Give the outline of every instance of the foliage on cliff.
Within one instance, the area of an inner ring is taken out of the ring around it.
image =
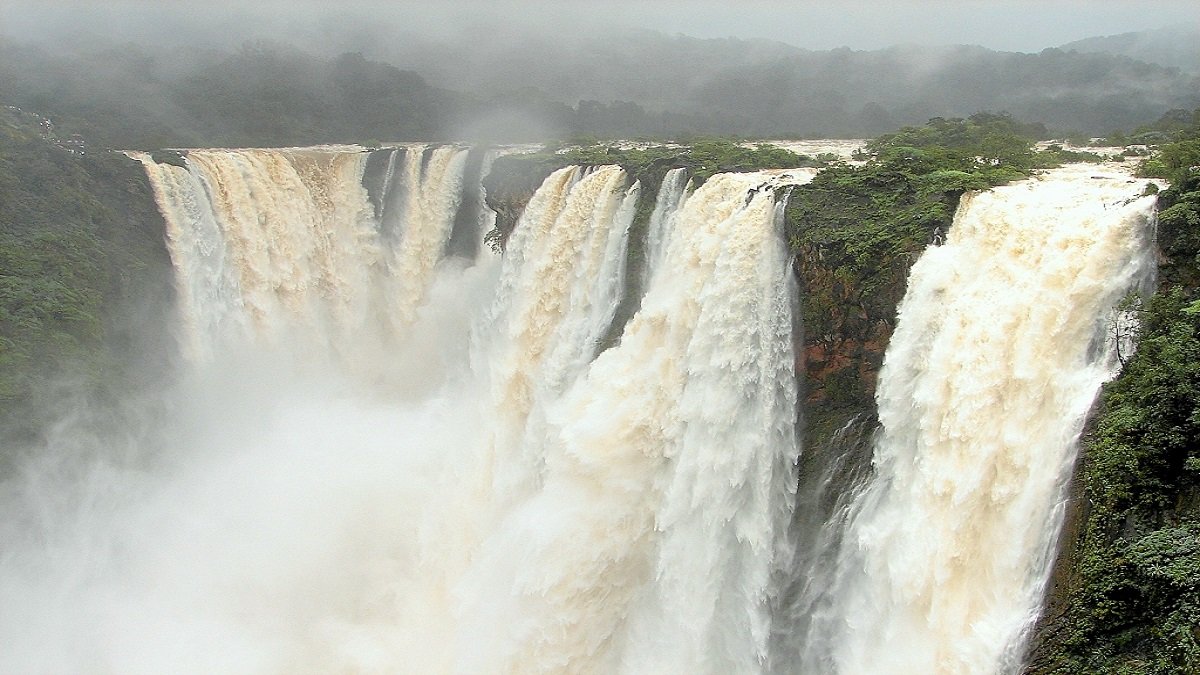
[[[88,156],[48,141],[37,117],[5,108],[0,111],[0,431],[19,436],[34,433],[51,415],[45,395],[56,380],[69,380],[78,391],[98,391],[127,379],[134,359],[150,358],[135,326],[155,321],[169,287],[161,222],[140,167],[114,152]]]
[[[727,139],[713,138],[694,139],[684,144],[652,145],[628,148],[598,144],[568,148],[556,154],[566,164],[592,165],[608,163],[621,165],[637,179],[646,181],[652,189],[656,189],[666,172],[673,168],[685,168],[695,184],[699,185],[716,173],[821,166],[827,163],[826,158],[815,158],[795,153],[785,149],[767,144],[745,145]]]
[[[908,127],[868,143],[863,166],[837,164],[821,172],[811,183],[794,189],[787,210],[788,233],[804,289],[804,322],[810,364],[808,388],[809,402],[858,408],[868,408],[873,395],[874,379],[893,326],[895,308],[903,294],[908,268],[923,249],[946,234],[962,194],[1024,177],[1035,169],[1055,164],[1065,158],[1055,152],[1034,152],[1033,141],[1045,129],[1020,123],[1005,114],[979,113],[966,119],[932,119],[922,127]]]
[[[1190,167],[1200,166],[1200,107],[1192,111],[1179,109],[1169,111],[1153,124],[1142,127],[1131,137],[1135,138],[1152,139],[1160,143],[1154,155],[1141,163],[1140,170],[1142,175],[1167,179],[1178,185],[1188,180]]]
[[[815,158],[802,155],[768,144],[749,145],[722,138],[698,138],[685,143],[611,144],[596,142],[551,147],[536,153],[504,156],[496,161],[494,172],[500,175],[521,174],[533,177],[535,184],[554,170],[569,165],[592,166],[610,164],[621,165],[634,179],[646,181],[652,190],[657,188],[666,172],[673,168],[686,168],[697,185],[718,172],[754,171],[762,169],[824,166],[829,158]]]
[[[1106,387],[1083,450],[1079,474],[1083,492],[1081,535],[1077,541],[1066,543],[1069,565],[1066,596],[1052,604],[1032,654],[1028,672],[1079,675],[1109,673],[1179,674],[1200,672],[1200,284],[1200,155],[1192,154],[1200,137],[1200,124],[1176,131],[1177,142],[1162,146],[1147,166],[1150,172],[1171,177],[1174,185],[1159,197],[1160,290],[1142,308],[1139,348],[1118,378]]]

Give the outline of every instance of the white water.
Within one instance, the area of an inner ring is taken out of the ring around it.
[[[970,197],[961,207],[945,245],[928,249],[913,268],[880,379],[877,398],[882,434],[875,443],[874,476],[838,528],[846,528],[835,568],[818,574],[811,587],[812,627],[804,639],[802,673],[986,674],[1018,671],[1022,637],[1036,617],[1062,515],[1062,499],[1086,413],[1100,385],[1114,373],[1114,355],[1109,332],[1114,304],[1153,273],[1151,250],[1153,198],[1135,199],[1143,185],[1122,174],[1088,166],[1056,170],[1047,176]]]
[[[643,286],[648,283],[650,273],[661,268],[662,259],[665,255],[669,236],[674,230],[674,219],[678,217],[682,205],[692,190],[688,174],[685,169],[678,168],[668,171],[665,175],[647,226],[646,251],[647,266]]]
[[[1068,169],[967,200],[944,246],[930,249],[915,266],[880,383],[875,473],[845,518],[829,524],[842,535],[836,566],[810,573],[797,661],[770,659],[771,599],[790,574],[796,403],[790,278],[773,187],[803,182],[812,172],[717,175],[693,192],[683,172],[668,173],[648,225],[641,306],[615,345],[601,344],[624,293],[624,262],[636,200],[650,198],[617,167],[558,170],[536,192],[500,260],[484,247],[475,262],[444,255],[465,190],[466,149],[411,146],[389,155],[376,210],[362,185],[368,155],[354,148],[190,151],[187,169],[143,161],[167,221],[188,371],[150,414],[130,416],[117,433],[81,411],[54,429],[45,447],[0,486],[0,672],[737,673],[785,673],[993,673],[1013,671],[1042,593],[1076,438],[1095,391],[1115,365],[1104,339],[1114,303],[1146,277],[1151,200],[1130,200],[1142,186],[1094,167]]]
[[[684,200],[686,189],[664,203],[653,280],[619,343],[597,355],[622,293],[628,231],[640,189],[618,167],[556,171],[535,194],[500,260],[485,249],[475,263],[443,256],[462,186],[464,149],[396,152],[378,218],[361,183],[367,155],[347,149],[191,151],[187,169],[144,161],[166,219],[180,300],[180,333],[190,364],[177,389],[164,395],[161,416],[111,435],[84,417],[64,422],[18,475],[0,484],[0,542],[0,670],[11,672],[757,673],[765,657],[771,575],[782,563],[796,451],[790,279],[773,191],[756,189],[800,179],[765,175],[716,176]]]
[[[189,169],[152,162],[148,155],[136,155],[144,163],[167,223],[168,249],[175,267],[185,345],[192,359],[211,358],[214,353],[256,341],[305,351],[309,357],[352,353],[374,339],[378,350],[410,324],[429,287],[433,270],[448,240],[462,191],[461,179],[468,151],[451,147],[434,148],[426,166],[421,145],[392,153],[386,179],[381,220],[376,223],[361,184],[367,153],[330,149],[255,150],[199,150],[188,152]]]

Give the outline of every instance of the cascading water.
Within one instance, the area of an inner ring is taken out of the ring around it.
[[[273,150],[193,150],[181,167],[140,155],[166,220],[189,373],[165,399],[166,418],[115,438],[69,421],[51,430],[47,448],[0,488],[0,538],[0,671],[27,672],[779,673],[993,673],[1013,671],[1042,592],[1076,439],[1091,399],[1114,365],[1106,333],[1118,300],[1152,273],[1147,242],[1153,201],[1128,199],[1140,186],[1094,167],[1067,170],[965,199],[946,245],[929,249],[914,267],[881,378],[873,476],[839,500],[823,493],[797,500],[792,288],[777,193],[814,172],[718,174],[695,190],[682,169],[666,174],[645,227],[643,269],[625,270],[637,201],[650,197],[618,167],[564,168],[549,176],[531,198],[500,259],[480,243],[493,215],[482,208],[478,181],[496,155],[450,146],[412,145],[368,152],[350,147]],[[793,505],[834,504],[833,517],[813,536],[792,540]],[[640,296],[628,324],[615,318],[632,287]]]
[[[661,268],[661,262],[666,250],[669,234],[674,231],[672,219],[678,217],[682,205],[691,190],[691,184],[687,170],[680,168],[669,170],[665,175],[648,223],[646,242],[646,263],[645,270],[647,275],[652,271]],[[648,285],[649,279],[642,279],[643,286]]]
[[[879,382],[877,401],[882,432],[875,442],[874,473],[843,518],[827,523],[825,537],[841,539],[830,567],[814,571],[794,614],[806,617],[799,673],[990,674],[1018,670],[1023,636],[1036,617],[1062,515],[1062,500],[1086,414],[1100,385],[1114,373],[1113,309],[1127,292],[1144,287],[1153,272],[1151,249],[1153,198],[1135,199],[1142,185],[1121,174],[1087,166],[1056,170],[1043,177],[965,198],[945,245],[928,249],[914,266]]]
[[[765,177],[717,176],[689,198],[668,245],[662,268],[618,345],[600,355],[547,412],[549,433],[540,490],[517,508],[485,542],[469,583],[465,673],[581,672],[756,672],[765,648],[767,584],[783,527],[789,518],[790,467],[796,451],[793,433],[795,392],[791,371],[790,291],[774,199],[768,190],[746,199]]]
[[[657,203],[655,269],[627,271],[625,251],[640,189],[619,167],[569,168],[551,174],[533,196],[500,260],[483,246],[475,260],[455,256],[451,240],[483,223],[465,196],[476,157],[463,148],[411,146],[368,153],[354,148],[189,151],[183,167],[141,156],[168,224],[168,246],[177,271],[181,338],[191,363],[177,391],[165,395],[166,415],[145,438],[131,431],[122,450],[90,427],[61,425],[39,460],[0,487],[5,513],[29,514],[0,523],[0,669],[18,672],[397,672],[412,673],[759,672],[768,648],[770,583],[785,559],[796,446],[790,278],[775,189],[808,176],[767,174],[717,175],[691,195],[684,176],[672,177]],[[631,273],[651,280],[619,343],[600,351]]]
[[[391,151],[375,218],[362,181],[368,154],[334,149],[190,151],[187,168],[156,163],[146,154],[134,155],[145,165],[167,224],[168,248],[175,266],[186,342],[194,358],[254,339],[310,347],[319,353],[352,350],[364,336],[393,335],[411,321],[427,290],[435,264],[441,259],[459,206],[467,149],[449,147],[429,149],[419,146]],[[379,322],[394,324],[380,331]]]

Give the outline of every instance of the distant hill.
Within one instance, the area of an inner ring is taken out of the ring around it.
[[[1175,27],[1149,31],[1132,32],[1109,36],[1091,37],[1062,45],[1061,50],[1085,53],[1104,53],[1125,56],[1150,63],[1176,67],[1188,72],[1200,74],[1200,25],[1191,27]]]
[[[642,31],[613,36],[586,36],[565,40],[540,34],[479,36],[468,43],[446,44],[420,38],[379,43],[370,56],[423,74],[433,85],[487,96],[528,85],[570,104],[580,100],[633,101],[652,113],[701,113],[710,125],[698,131],[751,135],[870,136],[937,116],[964,117],[981,110],[1006,110],[1021,119],[1043,123],[1055,130],[1100,134],[1151,122],[1168,109],[1200,106],[1200,84],[1195,75],[1117,55],[1048,49],[1036,54],[997,51],[977,46],[902,46],[867,51],[844,48],[816,51],[761,40],[709,39]]]
[[[436,42],[420,38],[394,41],[375,49],[329,57],[284,44],[250,43],[228,53],[186,47],[151,49],[133,44],[64,49],[0,41],[0,94],[7,103],[49,116],[64,134],[78,133],[96,145],[127,148],[230,145],[298,145],[312,143],[450,139],[528,141],[585,136],[612,138],[717,135],[753,137],[866,138],[938,117],[966,117],[978,111],[1007,112],[1024,121],[1043,124],[1055,135],[1099,135],[1149,124],[1168,110],[1200,107],[1200,76],[1116,54],[1048,49],[1036,54],[999,52],[976,46],[929,47],[905,46],[872,51],[799,49],[778,42],[694,38],[643,31],[605,37],[479,36],[469,44]]]

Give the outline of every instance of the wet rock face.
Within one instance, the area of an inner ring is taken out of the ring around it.
[[[495,248],[502,249],[529,201],[539,186],[558,166],[548,162],[536,162],[521,158],[515,160],[506,156],[496,160],[487,176],[483,178],[486,205],[497,214],[494,230],[487,234],[487,242]]]
[[[516,223],[533,194],[533,189],[523,193],[494,196],[489,190],[486,200],[488,207],[497,213],[495,229],[497,235],[495,239],[496,245],[502,248],[515,227]]]
[[[797,371],[805,376],[805,401],[810,404],[871,408],[875,387],[875,383],[894,324],[896,307],[903,295],[905,270],[898,260],[885,273],[892,281],[883,285],[880,292],[868,295],[857,285],[842,279],[837,265],[825,260],[817,248],[803,245],[796,255],[794,268],[800,288],[803,308],[803,343],[797,345]]]

